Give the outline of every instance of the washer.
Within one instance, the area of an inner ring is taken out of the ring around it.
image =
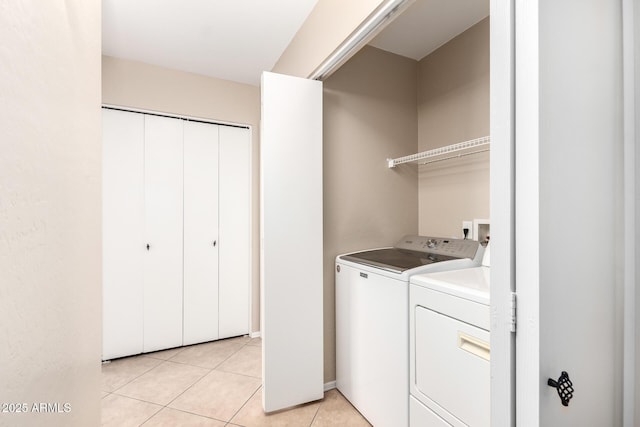
[[[410,427],[444,427],[448,426],[463,427],[469,426],[478,427],[490,426],[490,278],[490,257],[488,247],[484,254],[482,266],[474,268],[436,273],[415,275],[410,280]]]
[[[480,264],[484,250],[476,241],[408,235],[402,238],[394,247],[375,249],[338,256],[336,260],[336,387],[362,414],[375,427],[390,427],[407,426],[409,422],[409,280],[414,274],[475,267]]]

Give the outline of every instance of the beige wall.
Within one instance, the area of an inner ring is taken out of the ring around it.
[[[355,30],[384,0],[319,0],[302,27],[294,37],[273,68],[273,72],[301,77],[307,77]]]
[[[421,60],[418,65],[418,128],[419,150],[423,151],[484,136],[489,135],[489,18],[486,18]],[[489,153],[481,154],[420,166],[419,181],[419,234],[453,237],[462,237],[461,224],[462,220],[489,219]]]
[[[0,18],[0,124],[0,286],[0,403],[26,403],[28,413],[0,413],[0,426],[96,426],[100,424],[101,285],[101,155],[100,108],[100,59],[101,7],[99,1],[75,0],[53,0],[44,2],[20,2],[12,8],[4,1]],[[33,403],[57,403],[61,412],[31,413]],[[65,402],[70,412],[65,413]]]
[[[252,331],[259,331],[259,187],[259,143],[260,91],[258,87],[155,66],[138,62],[102,56],[102,102],[107,104],[235,123],[252,125],[252,264]]]
[[[404,165],[392,170],[387,167],[386,159],[412,153],[417,150],[416,61],[366,46],[324,83],[324,267],[325,381],[335,380],[335,284],[334,263],[336,255],[355,250],[392,245],[404,234],[415,234],[418,230],[418,184],[416,166]]]

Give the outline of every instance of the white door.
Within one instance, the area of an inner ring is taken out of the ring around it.
[[[261,300],[263,351],[263,409],[268,412],[323,398],[323,215],[322,192],[322,82],[264,72],[262,77],[261,146]]]
[[[623,168],[622,2],[595,0],[518,0],[515,9],[516,56],[515,69],[516,210],[516,278],[518,298],[517,365],[517,426],[622,426],[623,342],[622,285],[624,249],[622,174]],[[568,373],[574,387],[574,398],[564,407],[555,389],[547,385],[548,378],[556,380],[564,370]]]
[[[182,345],[183,295],[183,276],[182,272],[183,240],[183,120],[145,114],[145,225],[146,253],[144,257],[144,351],[148,352]]]
[[[250,148],[250,132],[247,128],[220,126],[220,164],[219,168],[220,192],[220,207],[219,262],[220,266],[219,295],[221,303],[219,307],[219,329],[220,339],[249,333],[250,256],[251,246],[250,170],[251,166]]]
[[[144,252],[144,115],[103,108],[103,165],[102,169],[103,215],[103,360],[141,353],[143,338],[143,294],[142,267]]]
[[[218,238],[218,175],[219,125],[184,120],[184,307],[183,344],[186,345],[218,339]]]

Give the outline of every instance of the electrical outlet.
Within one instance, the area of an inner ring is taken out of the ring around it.
[[[466,236],[466,238],[470,240],[473,239],[473,222],[471,221],[462,221],[463,238],[465,237],[464,232],[465,228],[468,232]]]

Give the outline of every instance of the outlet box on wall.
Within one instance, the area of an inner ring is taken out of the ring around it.
[[[484,242],[488,242],[490,238],[490,219],[473,219],[473,234],[475,239],[482,243]]]

